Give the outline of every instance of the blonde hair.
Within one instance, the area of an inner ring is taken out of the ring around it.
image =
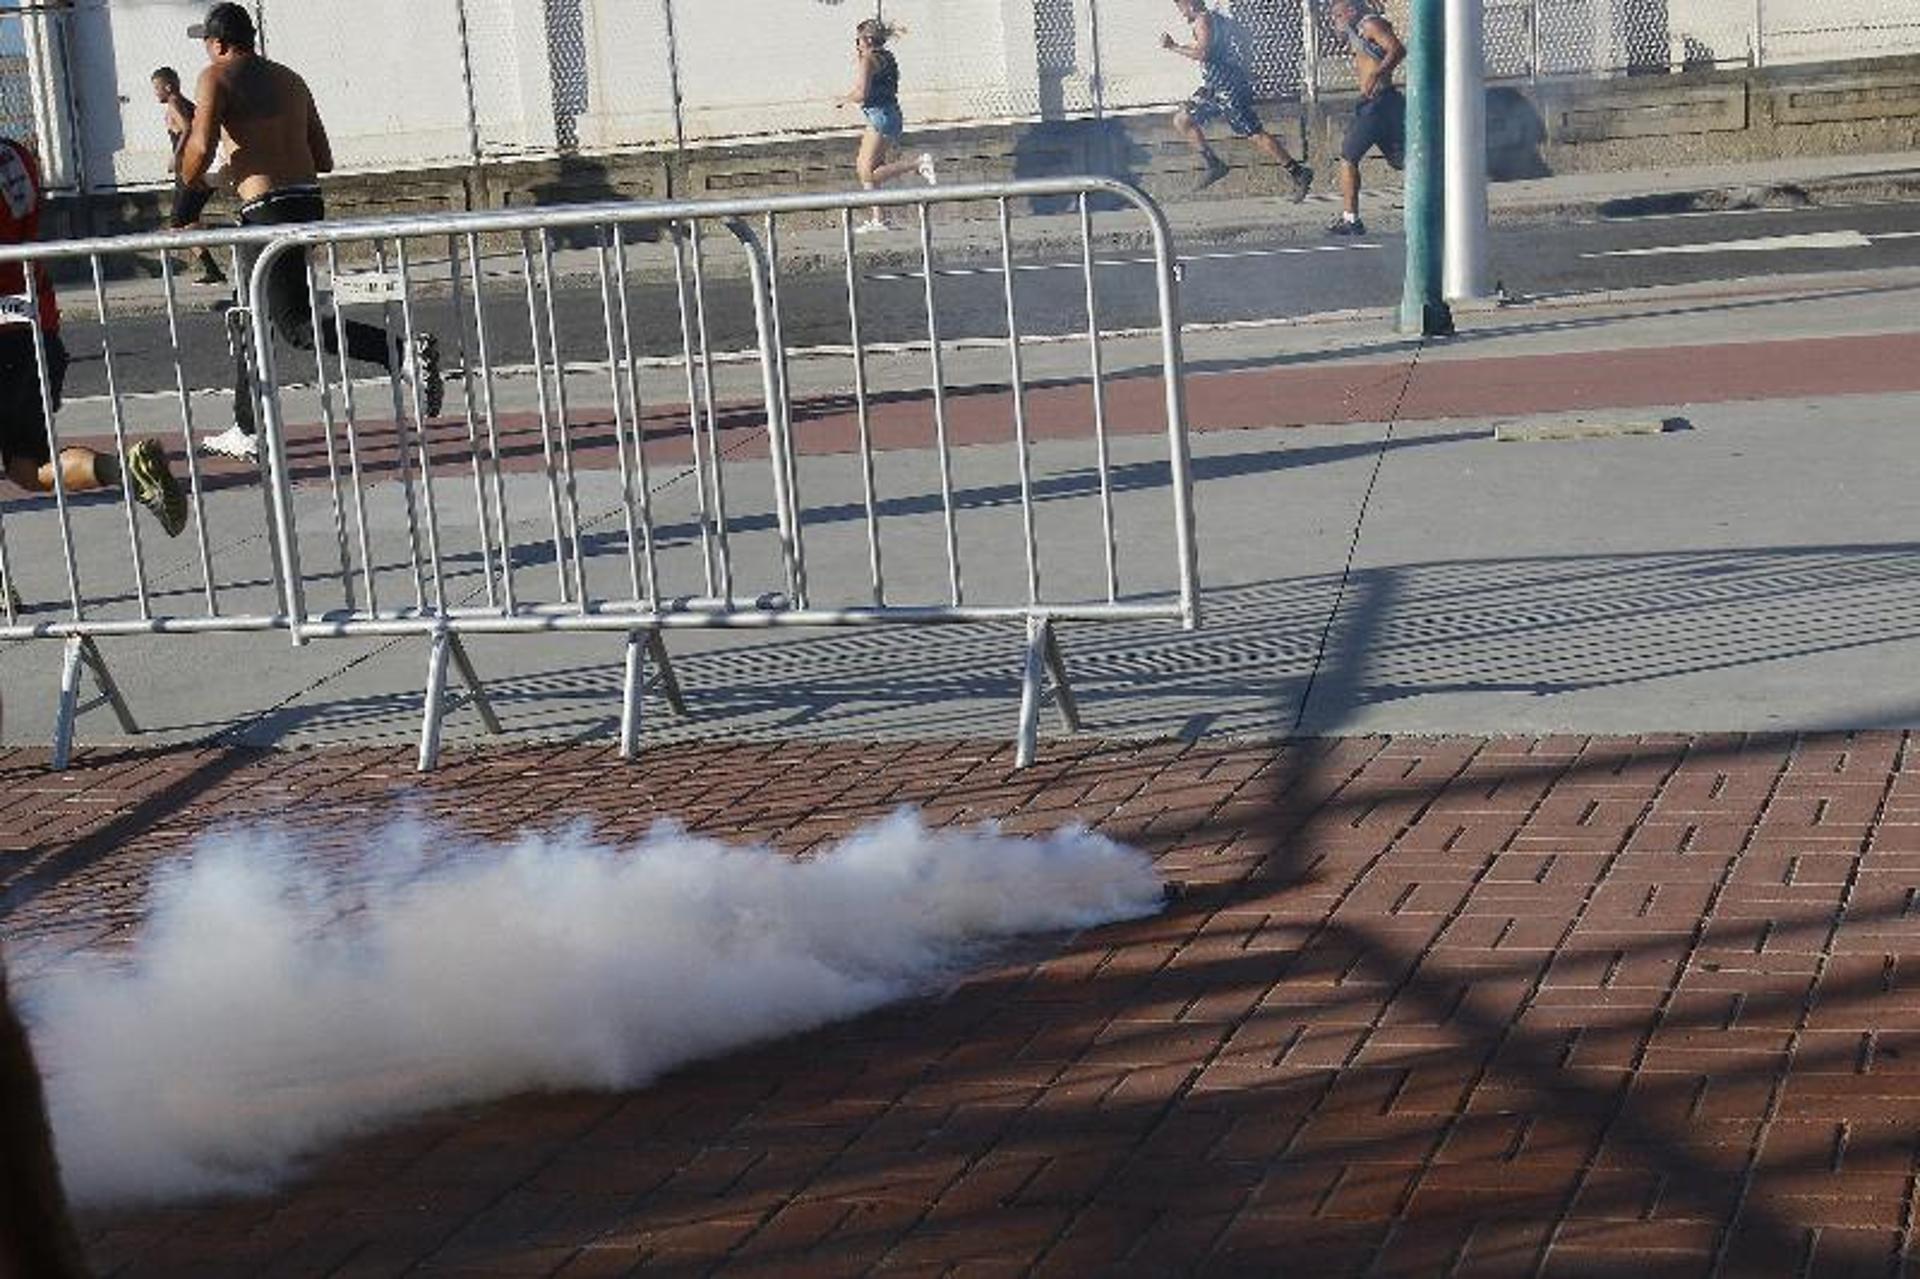
[[[876,47],[882,47],[895,37],[907,34],[907,28],[902,24],[887,22],[877,18],[870,18],[861,21],[856,28],[856,35],[868,37]]]

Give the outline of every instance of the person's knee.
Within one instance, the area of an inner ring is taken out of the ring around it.
[[[1191,114],[1186,107],[1182,106],[1176,109],[1171,118],[1174,127],[1182,133],[1191,132],[1195,127]]]
[[[45,491],[50,485],[50,467],[32,458],[17,455],[7,458],[5,468],[8,478],[19,487],[32,491]]]

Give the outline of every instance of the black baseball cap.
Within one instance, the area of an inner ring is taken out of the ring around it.
[[[237,3],[217,3],[209,10],[204,21],[190,26],[186,34],[192,39],[213,39],[245,48],[253,47],[255,40],[255,29],[252,17],[244,7]]]

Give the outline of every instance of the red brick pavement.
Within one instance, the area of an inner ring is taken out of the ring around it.
[[[86,1216],[84,1230],[99,1270],[114,1275],[669,1274],[1885,1275],[1900,1272],[1911,1241],[1920,1172],[1920,766],[1905,734],[1806,737],[1351,739],[1289,745],[1056,743],[1024,774],[996,746],[846,743],[670,747],[624,767],[607,750],[560,747],[458,754],[422,781],[402,751],[88,753],[68,775],[45,775],[38,752],[0,753],[0,903],[8,935],[77,947],[115,944],[137,920],[150,871],[215,819],[267,810],[340,838],[402,794],[480,833],[588,814],[618,837],[671,814],[704,831],[805,851],[906,800],[942,822],[996,818],[1021,831],[1082,819],[1148,850],[1185,889],[1160,917],[1019,948],[949,993],[683,1070],[642,1093],[539,1096],[442,1113],[330,1153],[301,1182],[263,1199]]]

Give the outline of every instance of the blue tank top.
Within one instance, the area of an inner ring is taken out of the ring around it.
[[[899,68],[894,55],[887,49],[874,50],[874,63],[868,79],[866,93],[862,102],[862,107],[898,107]]]

